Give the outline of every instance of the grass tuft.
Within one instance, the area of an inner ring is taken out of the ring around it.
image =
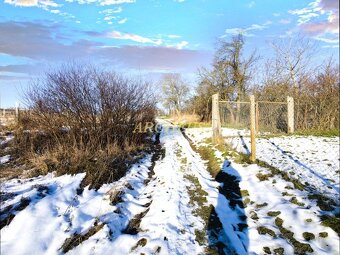
[[[271,217],[275,217],[281,214],[281,212],[279,211],[270,211],[266,214]]]
[[[259,226],[258,228],[257,226],[257,230],[260,235],[264,235],[267,234],[275,238],[276,238],[276,235],[274,231],[268,228],[263,226]]]
[[[312,233],[308,232],[304,232],[303,234],[303,238],[307,241],[314,240],[315,239],[315,235]]]

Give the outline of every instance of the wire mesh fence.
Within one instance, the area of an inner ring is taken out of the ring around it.
[[[294,132],[294,121],[300,121],[301,116],[296,116],[296,112],[300,111],[302,105],[294,107],[294,101],[292,97],[287,97],[287,101],[283,102],[265,101],[255,101],[255,96],[250,96],[250,102],[221,101],[217,99],[217,104],[213,104],[213,121],[218,122],[215,126],[220,128],[213,131],[213,138],[218,130],[217,135],[224,141],[237,151],[249,155],[251,161],[256,162],[258,160],[288,173],[294,178],[308,184],[311,188],[320,192],[331,198],[338,197],[339,193],[338,163],[339,155],[339,141],[338,137],[294,136],[287,136],[285,134]],[[304,122],[308,125],[313,122],[307,113]],[[298,132],[300,122],[295,122]],[[215,101],[219,95],[215,95]],[[218,115],[216,118],[214,114]]]
[[[255,130],[258,136],[262,136],[279,134],[288,133],[288,106],[287,102],[256,101],[255,105],[256,121],[256,126]],[[234,101],[219,101],[219,113],[220,117],[221,127],[228,128],[244,130],[250,130],[251,117],[250,115],[251,109],[251,105],[249,101],[238,102]]]
[[[223,101],[218,99],[218,94],[213,95],[212,113],[213,135],[213,139],[223,136],[224,137],[239,137],[243,140],[243,137],[250,137],[251,151],[251,159],[255,161],[256,149],[256,137],[263,137],[292,132],[294,131],[294,102],[292,98],[288,97],[286,102],[260,101],[255,101],[255,96],[250,96],[248,101]]]
[[[221,124],[222,127],[241,129],[249,129],[250,123],[250,102],[245,102],[225,101],[220,101],[219,104],[219,109]]]
[[[281,102],[261,101],[257,101],[256,104],[256,128],[257,134],[261,136],[277,134],[284,133],[288,133],[288,106],[287,102]]]

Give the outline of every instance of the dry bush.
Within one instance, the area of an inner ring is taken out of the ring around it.
[[[297,88],[293,86],[285,79],[278,79],[273,76],[270,77],[265,80],[265,84],[261,87],[254,89],[257,100],[278,101],[284,102],[287,100],[287,96],[293,96],[294,100],[295,118],[295,126],[296,130],[330,130],[339,129],[339,67],[331,61],[329,61],[314,72],[306,72],[298,81],[299,87]]]
[[[150,134],[133,132],[138,123],[155,122],[155,101],[147,83],[126,78],[116,73],[99,70],[90,66],[71,65],[46,74],[45,79],[35,84],[27,94],[27,99],[30,110],[23,114],[20,119],[19,126],[16,136],[16,147],[29,162],[42,169],[42,173],[56,169],[59,174],[71,173],[72,174],[85,171],[90,175],[100,178],[101,172],[109,169],[117,158],[125,158],[127,154],[133,154],[150,143]]]

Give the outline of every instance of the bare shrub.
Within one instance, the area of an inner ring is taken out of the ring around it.
[[[101,169],[107,169],[113,157],[117,158],[123,154],[131,153],[149,143],[148,138],[150,134],[145,133],[133,132],[137,124],[149,122],[155,123],[155,101],[147,83],[125,78],[117,73],[104,71],[89,66],[69,65],[58,70],[47,73],[45,79],[34,84],[27,94],[27,99],[30,110],[20,118],[20,128],[16,137],[17,147],[28,159],[41,158],[49,170],[57,170],[60,174],[69,173],[75,173],[91,169],[96,172]]]
[[[292,86],[285,77],[277,77],[271,72],[265,75],[264,85],[253,89],[258,100],[277,101],[286,101],[286,96],[293,96],[295,103],[295,120],[296,130],[339,130],[339,66],[330,59],[321,65],[313,71],[305,71],[305,73],[300,75],[297,80],[298,88]]]

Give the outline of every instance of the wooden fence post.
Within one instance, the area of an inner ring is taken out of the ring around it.
[[[250,157],[251,161],[255,162],[256,160],[256,110],[255,97],[256,96],[252,95],[250,97],[250,127],[251,145],[251,153]]]
[[[288,122],[287,120],[288,128],[288,133],[293,133],[294,131],[294,101],[293,97],[289,97],[288,95],[287,100],[287,114]]]
[[[212,121],[213,137],[213,141],[216,141],[221,135],[221,127],[219,109],[219,93],[212,95]]]

